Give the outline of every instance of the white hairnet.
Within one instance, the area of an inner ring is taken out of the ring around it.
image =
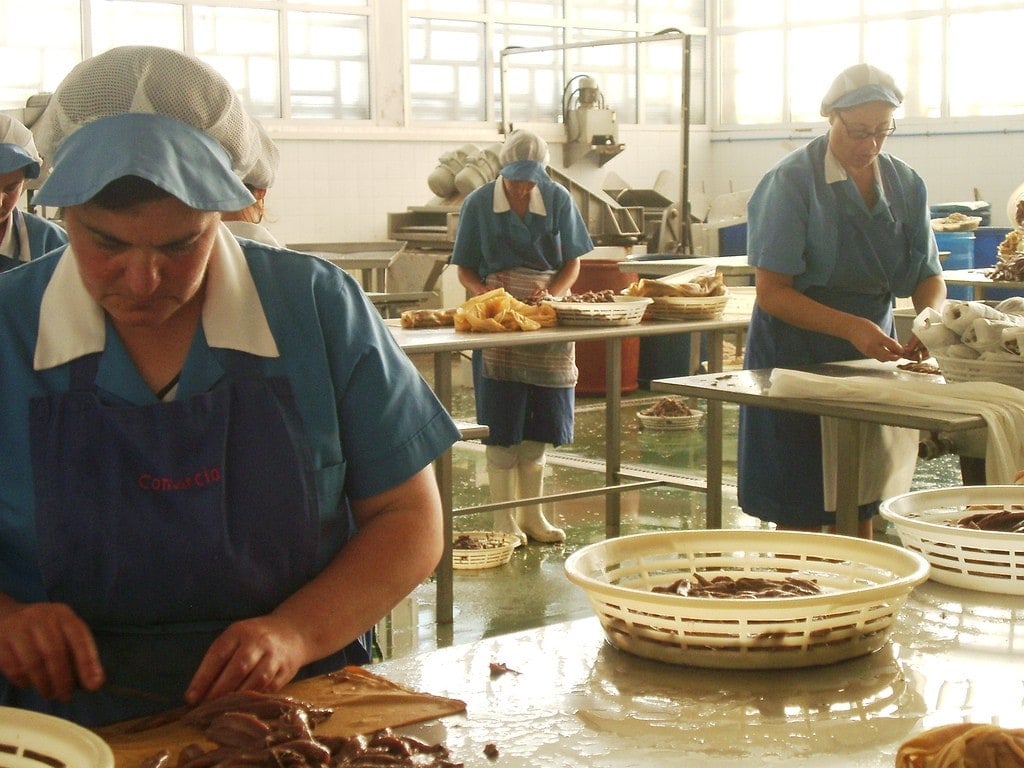
[[[272,186],[279,161],[277,148],[258,122],[248,115],[236,93],[223,76],[205,62],[175,50],[151,46],[125,46],[113,49],[84,61],[72,69],[57,88],[43,114],[33,127],[37,143],[44,157],[51,159],[64,140],[77,129],[97,119],[127,113],[152,113],[174,117],[210,135],[227,151],[234,171],[243,182],[253,187],[266,188]]]
[[[507,137],[501,148],[498,159],[502,166],[519,161],[528,161],[537,162],[547,166],[549,162],[549,151],[546,141],[536,134],[525,130],[516,130]]]
[[[897,107],[902,103],[903,93],[889,74],[869,64],[863,63],[848,67],[836,77],[821,103],[820,114],[826,117],[835,110],[847,109],[865,103],[879,101]]]

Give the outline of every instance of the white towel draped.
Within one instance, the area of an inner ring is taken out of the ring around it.
[[[987,424],[986,461],[986,480],[988,484],[1012,484],[1018,468],[1024,467],[1024,391],[1008,385],[992,382],[943,383],[857,376],[845,377],[826,376],[784,369],[774,369],[769,394],[773,396],[829,401],[873,403],[980,415]]]

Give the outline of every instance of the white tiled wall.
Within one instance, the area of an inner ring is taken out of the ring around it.
[[[1006,203],[1010,195],[1024,180],[1024,137],[1021,133],[1002,134],[923,136],[897,132],[886,143],[886,151],[907,162],[919,172],[927,185],[930,203],[945,203],[975,199],[974,189],[978,190],[979,198],[990,203],[992,211],[991,226],[1010,226],[1006,211]],[[720,184],[732,182],[738,190],[755,185],[763,172],[788,152],[809,140],[809,136],[785,140],[714,142],[711,149],[716,180]]]
[[[267,196],[267,217],[265,222],[281,242],[384,240],[387,236],[387,214],[429,204],[435,198],[427,184],[427,178],[437,165],[439,156],[463,145],[466,141],[312,140],[277,139],[281,154],[281,167],[277,181]],[[628,145],[624,152],[600,168],[599,177],[612,170],[635,188],[651,188],[662,169],[677,175],[680,140],[678,131],[669,129],[647,132],[624,133],[619,139]],[[707,144],[693,146],[691,165],[707,176]],[[481,147],[502,139],[496,132],[493,136],[482,135],[474,144]],[[552,163],[559,166],[561,147],[552,145]],[[696,176],[691,170],[691,187]]]
[[[278,139],[282,157],[281,173],[267,200],[267,224],[281,242],[378,240],[387,238],[387,213],[428,204],[434,197],[427,184],[427,177],[436,166],[440,155],[466,143],[466,139],[416,141],[367,138],[358,140],[293,139]],[[947,136],[927,136],[898,133],[888,140],[886,149],[910,163],[924,176],[932,203],[974,199],[974,189],[993,206],[993,226],[1006,226],[1005,201],[1024,179],[1021,133]],[[766,169],[787,152],[805,143],[812,135],[752,140],[711,141],[706,130],[696,127],[690,137],[689,189],[694,212],[701,215],[700,202],[723,193],[752,188]],[[619,138],[627,148],[599,169],[588,169],[588,175],[613,172],[634,188],[652,189],[660,171],[669,171],[677,189],[681,141],[678,130],[667,128],[622,128]],[[480,147],[502,138],[482,132],[473,143]],[[562,147],[552,146],[552,162],[558,166]]]

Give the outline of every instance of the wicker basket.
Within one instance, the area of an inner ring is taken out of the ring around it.
[[[704,415],[702,411],[693,410],[690,415],[668,416],[649,415],[639,411],[637,415],[641,428],[655,430],[695,430],[699,428]]]
[[[792,668],[832,663],[877,651],[886,643],[899,610],[914,586],[926,580],[929,566],[922,557],[897,546],[856,538],[826,534],[761,530],[696,530],[649,533],[609,539],[585,547],[566,559],[567,578],[585,590],[611,645],[639,656],[677,664],[730,669]],[[650,591],[656,586],[665,586],[698,573],[710,579],[717,575],[777,578],[792,576],[815,580],[823,592],[817,595],[756,599],[689,597]]]
[[[639,324],[643,320],[645,308],[653,301],[647,297],[625,296],[615,296],[613,302],[585,302],[547,301],[555,310],[559,324],[574,326],[615,326]]]
[[[681,320],[707,320],[721,317],[729,300],[728,293],[719,296],[669,297],[655,297],[644,315],[646,319]]]
[[[933,355],[947,382],[966,382],[983,381],[1003,383],[1017,388],[1024,389],[1024,357],[1020,362],[954,358],[944,356],[940,354]]]
[[[980,510],[968,508],[972,505],[1024,505],[1024,486],[995,486],[962,486],[911,492],[883,501],[880,510],[883,517],[892,522],[904,547],[922,555],[931,565],[931,579],[937,582],[968,589],[1012,595],[1024,595],[1024,533],[976,530],[956,527],[956,521]]]
[[[108,744],[94,733],[66,720],[27,710],[0,706],[0,764],[5,768],[51,768],[55,766],[67,766],[75,768],[115,768],[114,756]]]
[[[491,568],[503,565],[509,562],[516,546],[520,543],[518,537],[512,534],[490,531],[456,532],[456,540],[461,536],[467,536],[483,544],[483,548],[469,549],[453,548],[453,568],[470,570]]]

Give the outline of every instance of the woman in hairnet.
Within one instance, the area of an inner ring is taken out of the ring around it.
[[[749,328],[745,368],[790,368],[858,358],[892,361],[905,357],[918,359],[924,350],[914,337],[905,346],[894,337],[893,298],[910,296],[917,311],[942,305],[946,294],[923,181],[909,166],[881,149],[895,129],[894,113],[903,95],[889,74],[865,63],[843,70],[824,97],[820,113],[829,120],[829,132],[783,158],[762,178],[748,204],[748,260],[755,270],[756,302]],[[739,503],[744,512],[784,528],[817,530],[835,523],[834,504],[826,504],[820,421],[817,417],[743,406],[740,412],[738,457]],[[916,435],[911,445],[893,435],[880,438],[884,450],[874,456],[861,483],[860,534],[868,539],[886,476],[900,477],[908,487],[916,458]]]
[[[54,223],[33,214],[21,210],[17,207],[23,193],[25,181],[38,178],[41,170],[41,159],[38,153],[31,131],[17,120],[9,116],[0,114],[0,273],[66,244],[67,238],[63,229]]]
[[[265,214],[265,197],[274,180],[279,164],[279,152],[275,144],[258,121],[253,120],[252,124],[259,138],[263,158],[242,181],[253,197],[253,203],[240,210],[221,213],[221,218],[227,227],[235,236],[278,247],[280,243],[262,222]]]
[[[457,265],[460,282],[475,296],[501,286],[520,301],[542,295],[564,296],[579,276],[579,257],[595,248],[569,192],[549,177],[545,170],[549,157],[546,141],[532,132],[517,130],[508,136],[499,153],[499,178],[472,191],[462,205],[451,263]],[[490,427],[485,449],[492,502],[541,496],[547,444],[560,445],[573,441],[574,387],[578,376],[572,343],[554,343],[518,348],[492,349],[474,353],[474,381],[478,422]],[[513,533],[525,544],[529,538],[546,543],[563,542],[566,534],[547,520],[539,503],[495,514],[495,530]]]
[[[0,278],[0,400],[0,446],[0,704],[46,711],[92,726],[242,690],[276,691],[292,679],[368,661],[367,631],[434,569],[442,552],[440,499],[430,463],[458,438],[458,431],[352,278],[311,256],[237,240],[220,223],[220,211],[240,209],[254,200],[241,181],[259,159],[247,117],[226,81],[199,60],[157,47],[116,48],[76,66],[55,92],[40,132],[55,149],[53,170],[38,193],[40,201],[65,209],[70,245]]]

